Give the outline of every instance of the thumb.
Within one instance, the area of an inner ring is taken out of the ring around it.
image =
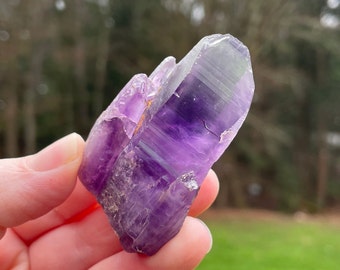
[[[36,154],[20,158],[8,159],[0,160],[0,227],[11,227],[19,225],[29,220],[34,219],[45,214],[55,207],[62,203],[71,193],[76,183],[77,173],[81,160],[84,144],[83,139],[77,134],[73,133],[57,141]]]

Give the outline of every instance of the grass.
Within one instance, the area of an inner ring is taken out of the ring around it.
[[[239,219],[204,219],[212,231],[214,242],[213,248],[201,264],[197,269],[202,270],[301,270],[335,270],[340,269],[340,226],[321,222],[298,222],[293,219],[273,220]]]

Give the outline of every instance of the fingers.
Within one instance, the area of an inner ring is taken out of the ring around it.
[[[60,205],[45,215],[14,228],[15,232],[28,244],[41,235],[48,231],[74,219],[76,217],[81,217],[81,215],[85,215],[92,210],[96,203],[94,196],[89,193],[81,183],[80,181],[77,181],[76,187],[68,198]]]
[[[208,208],[209,208],[216,198],[219,188],[219,182],[217,177],[214,171],[210,170],[207,175],[203,183],[202,184],[198,194],[191,207],[189,213],[190,216],[197,216],[203,212]]]
[[[75,269],[83,269],[95,265],[94,269],[131,269],[152,269],[193,269],[200,262],[211,247],[211,236],[209,230],[199,220],[189,217],[186,219],[182,228],[178,235],[171,240],[155,255],[151,257],[142,256],[137,254],[129,254],[123,251],[116,235],[109,224],[106,216],[100,207],[95,210],[89,214],[80,221],[71,223],[58,227],[58,229],[48,232],[40,237],[31,246],[31,256],[36,258],[32,268],[44,268],[47,264],[50,269],[58,269],[68,267]],[[197,214],[203,211],[210,205],[216,196],[218,189],[218,183],[216,175],[211,171],[208,175],[194,204],[191,213]],[[56,209],[65,215],[72,215],[72,211],[67,211],[67,206],[74,195],[72,194],[68,200]],[[89,196],[83,189],[76,197],[82,202],[81,196]],[[54,215],[52,210],[48,215],[37,220],[49,219],[50,215]],[[74,193],[82,189],[77,186]],[[172,260],[172,252],[176,256]],[[58,259],[61,255],[64,259],[62,260]],[[103,263],[96,263],[103,260],[104,259]],[[41,250],[46,251],[41,254]],[[164,264],[164,268],[159,267]]]
[[[119,269],[132,270],[136,269],[143,270],[169,270],[178,269],[185,270],[194,269],[211,249],[212,241],[210,232],[206,226],[200,220],[191,217],[187,217],[180,232],[154,255],[150,257],[136,254],[127,253],[123,251],[109,257],[93,266],[90,270],[111,269]]]
[[[79,181],[78,181],[76,186],[69,198],[60,205],[45,215],[41,217],[26,223],[15,228],[16,233],[25,241],[29,243],[42,234],[67,222],[73,217],[84,214],[96,203],[94,196],[89,193]],[[198,195],[193,204],[188,215],[196,216],[206,210],[212,203],[217,196],[219,184],[216,174],[211,169],[202,185]]]
[[[78,168],[80,164],[84,145],[84,142],[78,134],[71,134],[54,143],[35,155],[29,156],[22,158],[0,160],[0,226],[7,227],[12,227],[45,214],[55,207],[62,203],[69,195],[72,191],[75,185]]]
[[[75,269],[87,269],[97,262],[122,250],[118,238],[109,224],[106,216],[101,209],[98,208],[80,221],[67,224],[45,234],[31,244],[30,248],[31,264],[31,269]]]
[[[1,239],[0,244],[0,269],[30,269],[29,265],[28,256],[28,252],[27,247],[15,234],[11,229],[8,229],[5,236]]]
[[[210,250],[212,246],[212,236],[207,226],[203,222],[198,219],[190,217],[187,217],[180,232],[171,240],[154,256],[147,258],[147,265],[149,269],[159,269],[159,265],[162,265],[162,269],[194,269],[201,261]]]
[[[0,239],[3,239],[1,238],[5,235],[6,231],[6,228],[1,226],[0,227]]]

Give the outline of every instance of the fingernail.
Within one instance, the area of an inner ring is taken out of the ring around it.
[[[31,156],[27,158],[27,164],[30,169],[37,171],[46,171],[54,169],[64,165],[74,160],[79,157],[80,153],[79,148],[80,143],[82,139],[79,134],[73,133],[62,138],[48,146],[36,154]]]

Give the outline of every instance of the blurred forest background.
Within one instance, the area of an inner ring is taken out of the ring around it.
[[[235,140],[215,167],[221,181],[220,195],[215,203],[215,207],[250,207],[289,211],[303,211],[314,212],[337,207],[340,202],[340,0],[103,0],[0,0],[0,157],[12,157],[33,153],[62,136],[75,131],[86,137],[94,121],[129,79],[136,73],[150,73],[165,56],[172,55],[179,60],[205,35],[216,33],[230,33],[245,43],[251,52],[256,87],[253,104],[249,115]]]

